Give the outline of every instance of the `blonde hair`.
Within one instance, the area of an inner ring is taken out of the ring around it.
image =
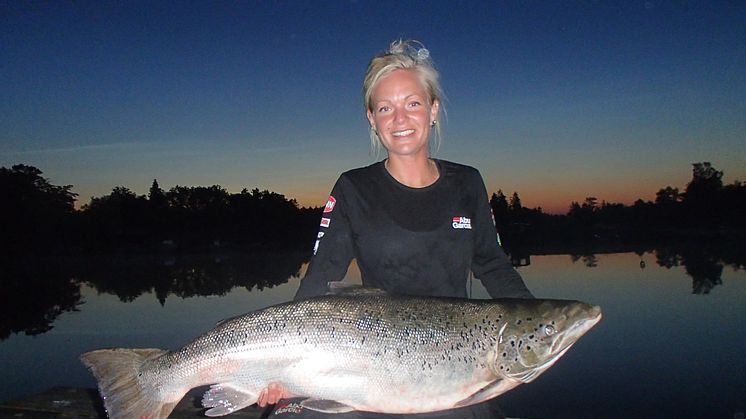
[[[430,58],[429,52],[422,43],[412,40],[404,40],[400,39],[391,43],[388,49],[382,53],[375,56],[368,65],[364,80],[362,89],[364,105],[366,112],[373,112],[372,94],[375,87],[382,77],[396,70],[414,70],[428,94],[428,105],[432,106],[435,101],[439,102],[439,113],[446,114],[443,101],[444,95],[439,80],[439,74]],[[376,155],[381,151],[381,142],[376,131],[370,126],[371,152]],[[433,128],[435,132],[433,141],[436,151],[439,147],[442,139],[440,124],[436,123]]]

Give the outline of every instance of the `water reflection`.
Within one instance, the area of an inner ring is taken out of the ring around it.
[[[744,256],[733,253],[727,254],[705,246],[697,246],[689,245],[673,249],[663,249],[656,251],[657,265],[668,269],[679,266],[683,266],[688,276],[692,277],[692,294],[709,294],[713,288],[722,284],[722,276],[724,264],[728,264],[737,269],[744,268]]]
[[[528,265],[519,269],[531,289],[539,297],[577,299],[601,305],[605,319],[556,365],[536,381],[500,396],[499,404],[509,417],[593,418],[640,417],[731,417],[746,410],[743,397],[746,392],[744,347],[746,340],[740,326],[746,316],[746,280],[743,250],[736,247],[719,252],[703,245],[636,252],[577,250],[574,256],[559,252],[548,255],[522,255],[519,259]],[[178,348],[222,319],[291,299],[305,269],[304,255],[238,254],[187,255],[171,254],[154,257],[82,258],[77,261],[0,264],[3,327],[8,338],[0,342],[0,363],[4,379],[0,384],[0,400],[8,400],[56,386],[93,387],[93,377],[78,360],[79,353],[102,347],[143,347]],[[479,280],[473,282],[475,299],[488,297]],[[345,280],[360,279],[353,265]],[[40,290],[50,290],[51,298],[37,295]],[[21,308],[41,308],[33,315]],[[586,263],[595,259],[597,266],[589,270]],[[234,283],[234,288],[223,296],[210,296],[224,292]],[[31,337],[22,335],[26,331],[33,333],[49,332]],[[647,268],[640,270],[639,261],[646,261]],[[204,284],[213,285],[211,290],[199,289]],[[15,309],[6,304],[17,298]]]
[[[581,261],[586,267],[593,268],[598,266],[598,257],[594,254],[573,255],[570,255],[572,262],[575,263]]]
[[[144,293],[154,291],[161,304],[165,304],[168,295],[183,298],[199,296],[223,295],[237,287],[244,287],[248,290],[255,288],[260,290],[287,282],[289,278],[298,276],[301,266],[308,258],[307,253],[297,252],[287,253],[260,253],[246,254],[238,253],[183,255],[162,255],[155,257],[112,257],[101,259],[80,268],[80,280],[87,283],[100,292],[116,295],[123,301],[132,301]]]
[[[684,243],[674,246],[659,247],[651,251],[655,254],[657,265],[667,269],[681,266],[692,280],[692,294],[709,294],[715,286],[722,285],[722,275],[724,266],[728,265],[737,270],[746,268],[746,253],[737,246],[725,245],[716,245],[697,243]],[[580,262],[588,268],[594,268],[598,266],[598,256],[593,253],[570,254],[571,261],[575,263]],[[639,265],[640,269],[645,269],[646,263],[643,256],[647,250],[637,250],[633,252],[640,256]]]
[[[167,253],[152,255],[121,255],[89,257],[72,260],[3,260],[1,270],[3,279],[0,285],[0,341],[16,333],[36,335],[49,331],[59,314],[77,310],[82,302],[80,289],[83,283],[101,293],[114,295],[124,302],[130,302],[147,293],[153,293],[161,305],[165,305],[169,297],[222,296],[237,287],[262,290],[282,284],[298,276],[303,263],[308,261],[310,255],[303,252],[256,252],[251,254],[237,253],[222,253],[191,255]],[[654,251],[657,265],[668,269],[683,266],[687,275],[692,279],[692,294],[707,294],[722,283],[723,268],[726,264],[737,270],[746,267],[746,254],[732,246],[724,248],[689,244],[676,247],[661,247]],[[570,254],[572,263],[579,262],[590,269],[598,266],[598,256],[593,253]],[[530,266],[532,256],[527,252],[516,252],[510,255],[515,266]],[[644,269],[643,251],[638,251],[640,267]]]
[[[0,269],[4,278],[0,283],[0,340],[7,339],[11,334],[20,333],[35,335],[49,331],[57,317],[64,312],[76,311],[83,302],[81,295],[81,285],[88,285],[100,293],[115,295],[123,302],[130,302],[147,293],[154,293],[161,305],[165,305],[168,297],[221,296],[238,287],[261,290],[285,283],[291,278],[299,276],[302,264],[310,257],[304,252],[243,254],[236,253],[189,255],[166,254],[158,255],[115,255],[104,257],[93,257],[62,261],[53,259],[37,260],[3,260]]]
[[[51,261],[44,263],[12,263],[5,261],[0,268],[1,279],[0,284],[0,340],[6,339],[13,333],[24,333],[28,335],[37,335],[47,332],[52,328],[52,324],[59,315],[65,312],[76,311],[82,302],[79,286],[70,274],[59,268],[59,266]]]

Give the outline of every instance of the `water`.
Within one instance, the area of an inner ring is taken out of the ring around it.
[[[549,370],[533,382],[498,397],[507,416],[552,418],[559,417],[583,418],[647,417],[727,418],[742,417],[746,409],[746,276],[742,263],[723,263],[719,258],[698,259],[659,251],[640,254],[625,253],[578,256],[563,255],[531,256],[529,265],[518,269],[536,297],[578,299],[602,306],[605,318]],[[92,377],[77,360],[78,354],[96,348],[121,346],[175,348],[214,326],[219,320],[291,299],[306,266],[298,255],[269,255],[253,257],[204,255],[196,258],[157,257],[145,260],[84,261],[62,269],[50,268],[54,275],[73,278],[60,287],[52,287],[62,303],[46,305],[46,319],[52,330],[32,336],[16,332],[0,342],[0,401],[45,390],[53,386],[95,387]],[[38,285],[25,291],[14,290],[22,308],[34,301]],[[480,283],[475,280],[470,289],[474,298],[488,297]],[[346,280],[359,283],[359,273],[353,264]],[[6,323],[20,309],[5,308]],[[25,283],[40,279],[38,272]],[[44,330],[37,322],[34,330]]]

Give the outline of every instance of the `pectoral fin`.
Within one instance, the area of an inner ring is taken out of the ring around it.
[[[306,399],[301,402],[301,406],[307,409],[320,412],[329,414],[350,412],[356,410],[350,406],[340,403],[333,400],[311,399]]]
[[[205,412],[205,416],[212,417],[223,416],[248,406],[256,402],[258,395],[245,389],[243,389],[231,383],[219,383],[211,386],[209,390],[203,395],[202,402],[203,407],[210,409]]]
[[[522,383],[506,379],[497,379],[470,396],[456,403],[454,407],[462,407],[477,404],[493,398],[515,387]]]

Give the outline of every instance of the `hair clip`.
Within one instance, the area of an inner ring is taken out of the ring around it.
[[[429,50],[425,48],[421,48],[417,50],[417,59],[418,61],[422,61],[428,59],[430,54],[429,55]]]

